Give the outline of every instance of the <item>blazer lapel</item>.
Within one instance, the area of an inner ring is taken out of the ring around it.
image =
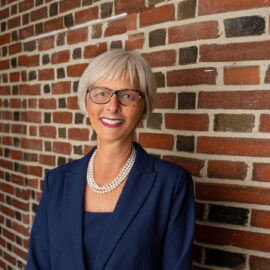
[[[135,142],[136,152],[136,160],[120,196],[114,211],[108,225],[105,230],[100,244],[98,253],[97,255],[94,269],[99,270],[103,269],[114,249],[120,239],[121,235],[125,233],[125,231],[135,217],[136,214],[142,206],[153,185],[155,178],[155,174],[153,171],[153,159]]]
[[[86,270],[84,262],[83,254],[83,224],[84,202],[85,185],[86,177],[86,172],[89,159],[93,151],[91,150],[87,155],[80,160],[76,161],[72,164],[71,170],[67,172],[64,187],[64,197],[63,220],[66,233],[66,242],[68,246],[66,247],[70,252],[70,263],[74,263],[70,269]]]

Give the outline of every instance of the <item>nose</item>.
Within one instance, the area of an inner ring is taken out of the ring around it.
[[[120,103],[119,102],[116,94],[114,94],[111,98],[111,100],[107,103],[107,107],[108,111],[111,111],[109,112],[114,113],[118,111],[120,107]]]

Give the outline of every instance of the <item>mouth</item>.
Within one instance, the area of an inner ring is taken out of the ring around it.
[[[100,118],[101,122],[104,126],[112,128],[121,126],[124,122],[124,120],[116,119],[101,118],[101,120]]]

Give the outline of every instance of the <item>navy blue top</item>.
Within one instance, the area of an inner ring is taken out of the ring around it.
[[[86,212],[85,210],[84,215],[84,235],[83,239],[84,243],[84,251],[85,263],[88,270],[90,270],[94,269],[94,265],[98,250],[102,237],[104,231],[108,223],[109,219],[111,216],[112,212]]]

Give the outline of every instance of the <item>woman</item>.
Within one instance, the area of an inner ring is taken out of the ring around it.
[[[84,72],[79,85],[78,99],[81,110],[87,114],[97,135],[97,146],[81,159],[61,166],[48,172],[45,178],[42,196],[32,229],[26,270],[42,269],[47,270],[87,270],[131,270],[135,269],[146,270],[186,270],[191,269],[191,251],[194,223],[194,207],[192,181],[189,174],[182,168],[174,164],[154,158],[146,153],[138,143],[133,143],[135,129],[140,121],[147,118],[151,112],[156,89],[154,77],[149,66],[142,57],[134,53],[121,50],[113,50],[96,57]]]

